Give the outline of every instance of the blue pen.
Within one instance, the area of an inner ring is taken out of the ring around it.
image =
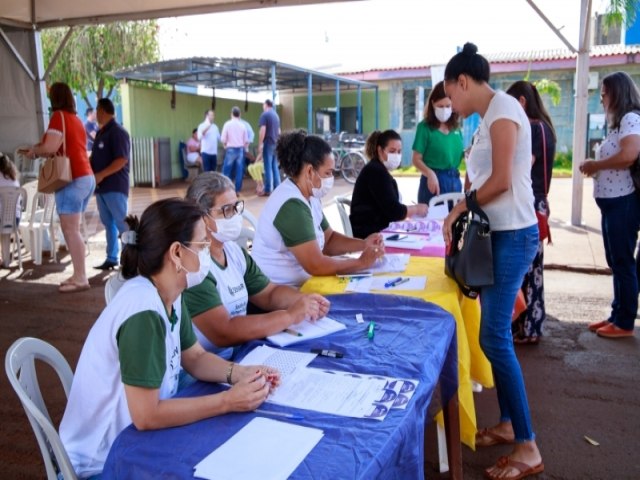
[[[254,412],[260,414],[278,416],[290,419],[297,420],[303,420],[304,418],[303,416],[284,412],[271,411],[267,410],[259,409],[254,410]]]
[[[388,288],[394,286],[395,283],[401,281],[402,279],[402,277],[397,277],[397,278],[386,282],[384,285],[385,288]]]

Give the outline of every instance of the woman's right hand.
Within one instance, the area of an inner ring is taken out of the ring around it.
[[[429,175],[427,177],[427,187],[429,191],[432,195],[438,195],[440,194],[440,190],[439,183],[437,176],[434,171],[430,171]]]
[[[322,317],[321,310],[321,302],[327,303],[327,300],[316,294],[302,295],[296,302],[287,309],[287,311],[292,318],[294,324],[299,323],[306,319],[311,321],[315,321]]]
[[[384,248],[379,247],[375,246],[367,246],[362,252],[359,259],[362,263],[362,267],[366,268],[374,264],[376,260],[384,256]]]
[[[242,372],[240,381],[238,381],[225,393],[227,397],[228,411],[233,412],[238,412],[255,410],[259,406],[265,401],[269,393],[271,385],[267,380],[263,372],[253,366],[248,367],[244,366],[236,365],[235,369],[250,369],[254,372],[250,374]]]

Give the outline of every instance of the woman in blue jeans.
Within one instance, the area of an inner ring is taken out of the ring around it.
[[[462,50],[451,59],[445,69],[445,89],[455,111],[464,118],[476,112],[483,118],[467,162],[467,196],[477,202],[489,217],[493,255],[494,284],[481,289],[481,312],[480,343],[483,351],[492,365],[500,410],[500,421],[492,427],[481,430],[476,436],[476,446],[481,447],[499,444],[514,444],[513,450],[508,456],[500,457],[496,464],[484,471],[489,479],[506,479],[523,478],[542,472],[544,468],[533,430],[522,372],[515,353],[511,331],[511,313],[522,280],[537,251],[538,233],[531,183],[531,131],[527,117],[517,100],[503,92],[493,90],[488,83],[490,73],[488,61],[478,53],[475,45],[467,43]],[[443,230],[445,242],[450,245],[452,224],[467,209],[466,202],[459,202],[445,220]]]
[[[624,72],[615,72],[605,77],[602,82],[601,91],[601,101],[607,116],[609,133],[600,146],[598,159],[585,161],[580,167],[583,173],[594,178],[594,196],[602,216],[601,224],[606,260],[613,273],[614,297],[610,316],[606,320],[592,322],[588,328],[599,336],[609,338],[621,338],[634,336],[634,325],[638,308],[638,281],[634,256],[640,222],[640,197],[634,187],[629,168],[640,155],[640,92],[631,77]]]

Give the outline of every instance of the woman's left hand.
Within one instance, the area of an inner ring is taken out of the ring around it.
[[[236,365],[235,368],[239,370],[239,374],[237,378],[233,377],[234,383],[244,378],[248,378],[255,374],[256,371],[259,371],[270,385],[270,391],[271,391],[280,385],[281,379],[280,372],[275,368],[264,365],[254,365],[246,366]]]
[[[581,164],[579,168],[581,172],[585,175],[590,177],[597,173],[597,162],[593,160],[588,159]]]
[[[381,233],[374,233],[370,235],[365,239],[365,248],[369,247],[380,248],[384,249],[384,239]]]

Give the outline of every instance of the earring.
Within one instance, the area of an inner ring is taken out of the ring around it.
[[[176,268],[176,273],[179,273],[181,268],[181,265],[177,264],[175,264]]]

